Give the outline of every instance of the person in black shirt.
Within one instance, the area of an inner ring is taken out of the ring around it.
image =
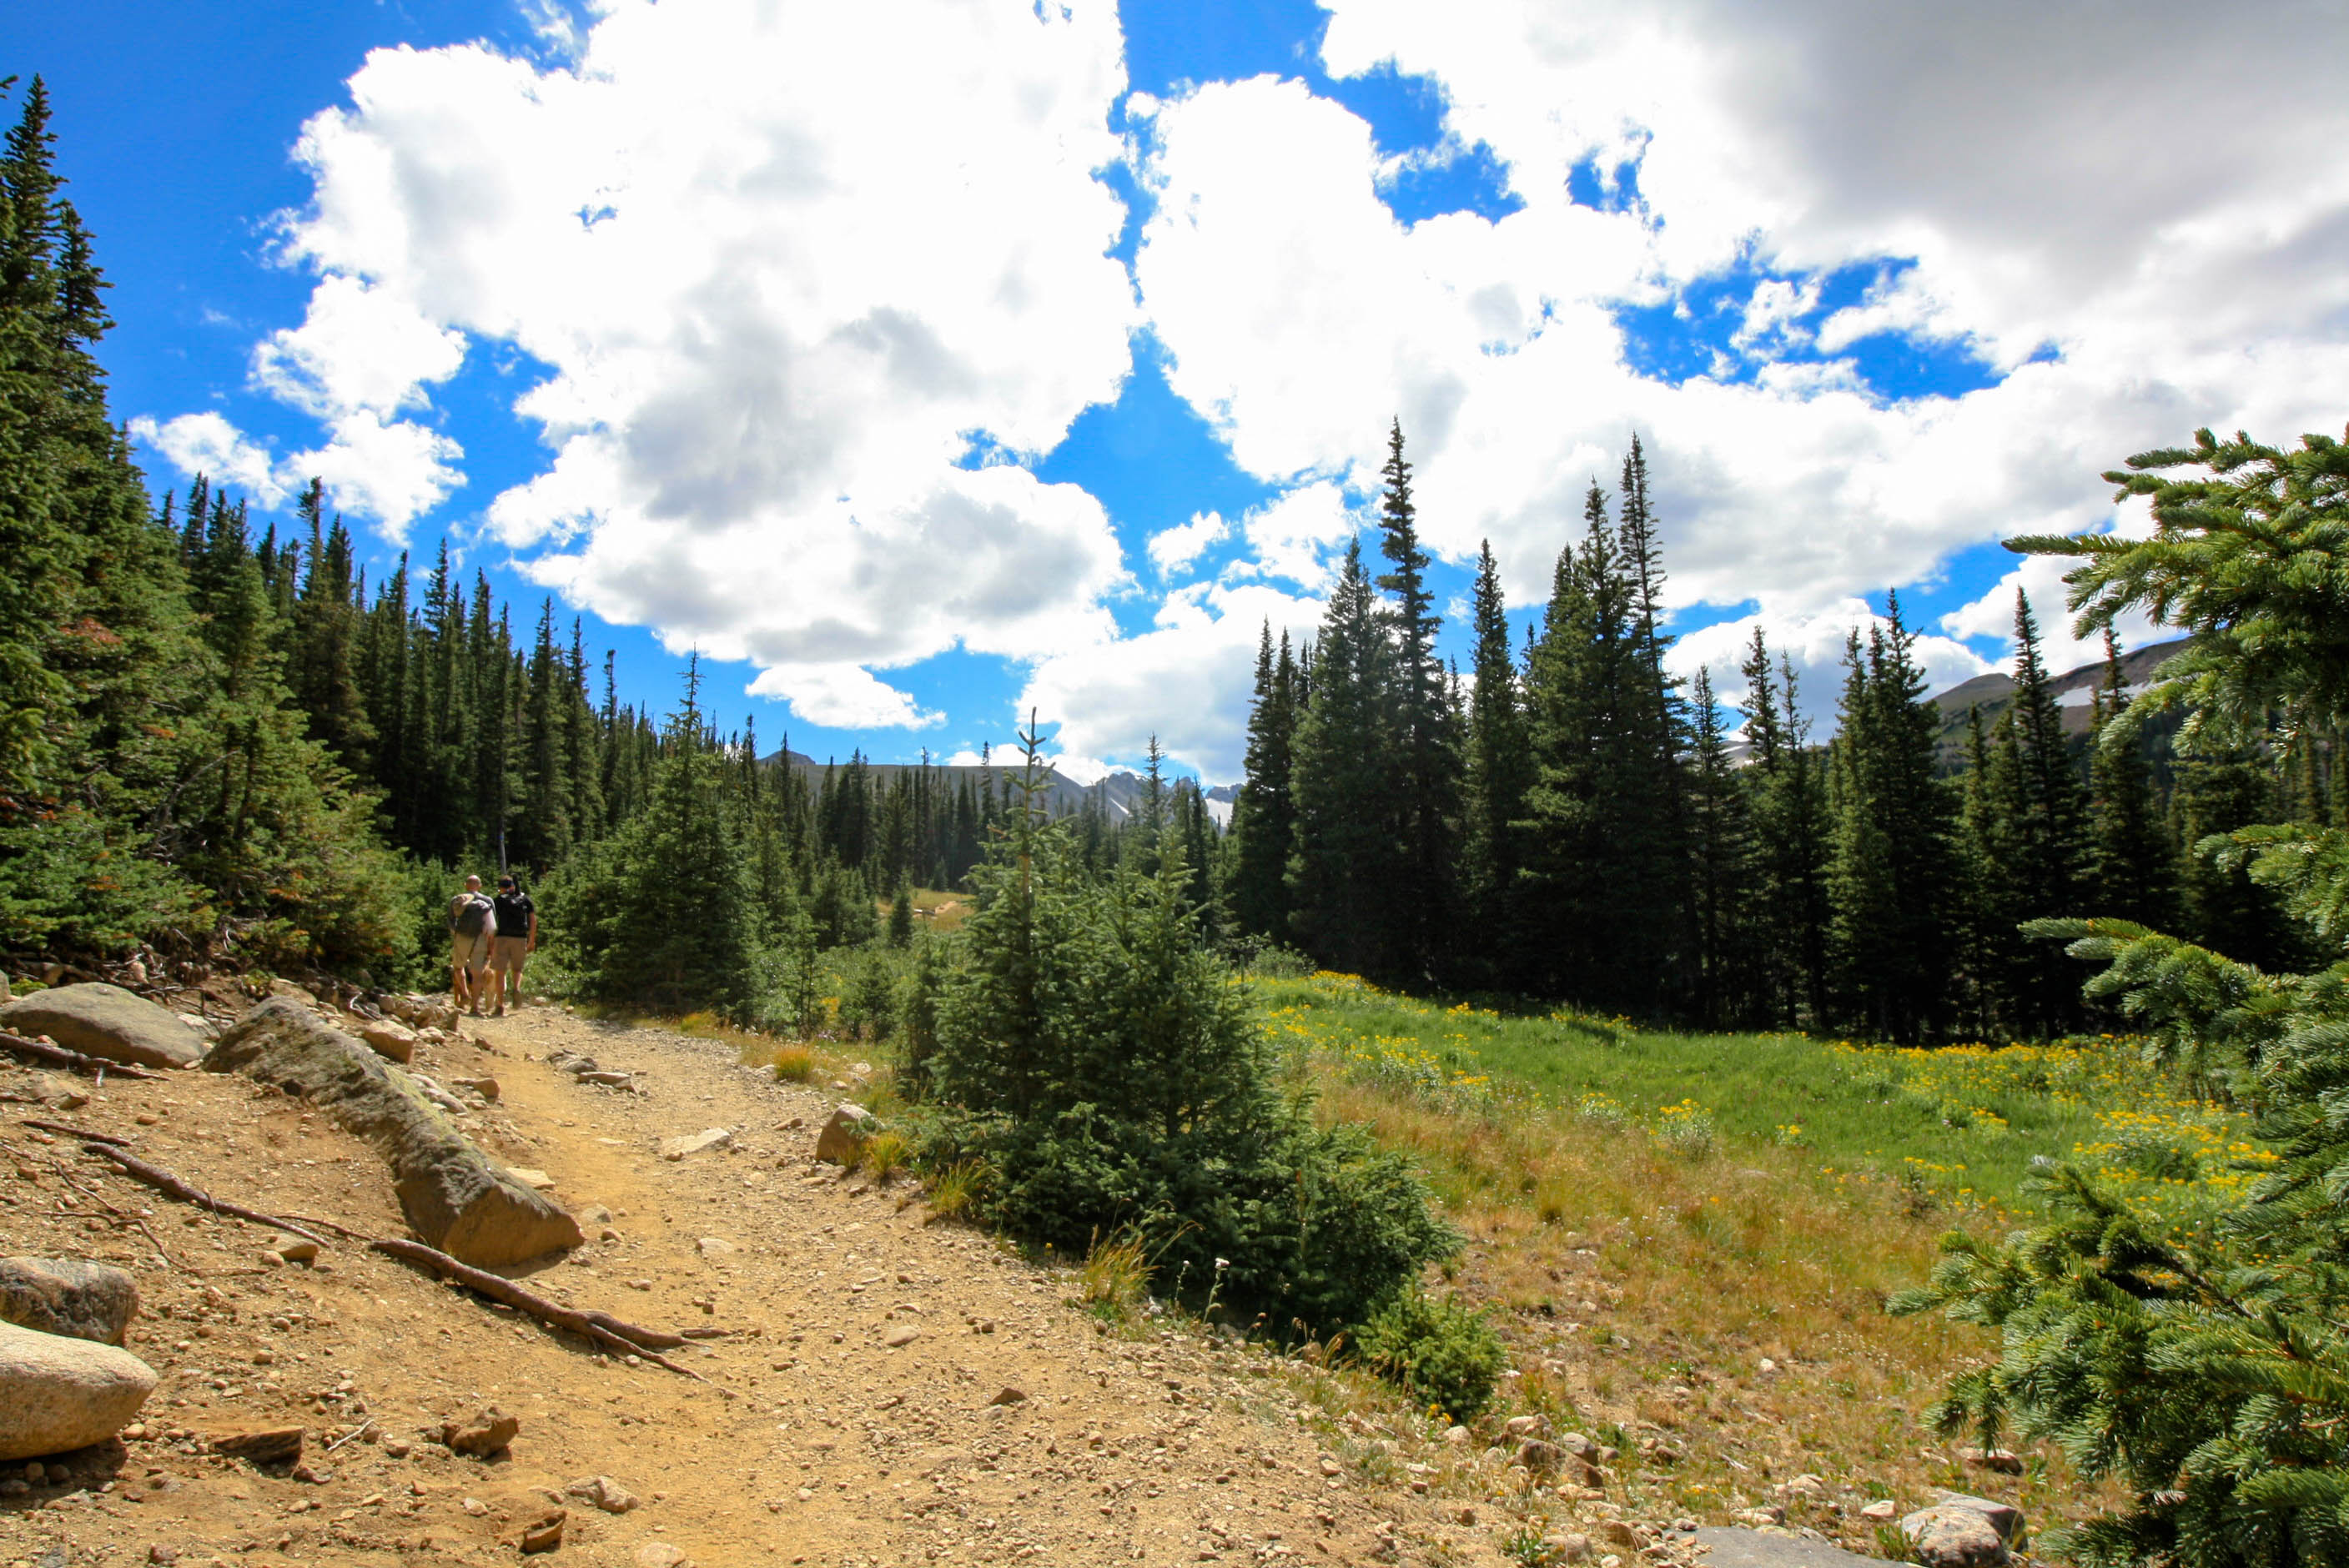
[[[492,994],[495,999],[494,1016],[504,1016],[509,1001],[518,1009],[522,1004],[521,984],[526,958],[537,943],[537,918],[531,897],[519,888],[516,879],[509,874],[501,877],[492,913],[495,929],[489,961]]]

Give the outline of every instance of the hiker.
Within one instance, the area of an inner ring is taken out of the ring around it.
[[[452,943],[452,987],[459,1010],[470,1008],[473,1016],[480,1016],[484,971],[489,954],[492,902],[481,892],[481,880],[477,874],[465,877],[462,892],[451,899],[449,908],[449,923]]]
[[[508,873],[500,877],[492,912],[494,930],[491,944],[490,971],[495,1016],[504,1016],[509,1001],[518,1009],[522,1005],[521,984],[527,954],[536,947],[537,923],[534,906],[527,892],[521,890],[516,878]]]

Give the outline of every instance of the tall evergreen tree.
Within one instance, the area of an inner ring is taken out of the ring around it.
[[[1751,799],[1756,890],[1751,907],[1761,928],[1755,938],[1761,985],[1770,997],[1769,1013],[1781,1023],[1823,1024],[1827,1016],[1827,862],[1829,837],[1825,771],[1807,742],[1808,724],[1800,713],[1797,680],[1790,661],[1782,658],[1775,683],[1769,652],[1758,625],[1740,672],[1746,684],[1745,734],[1752,758],[1744,777]]]
[[[1262,628],[1248,728],[1244,778],[1234,808],[1231,831],[1235,845],[1229,891],[1231,919],[1241,931],[1284,940],[1290,934],[1288,870],[1296,840],[1292,787],[1293,749],[1297,721],[1296,675],[1287,632],[1282,634],[1276,660],[1268,622]]]
[[[2010,781],[1993,794],[2004,811],[2002,882],[2011,890],[2013,906],[2023,920],[2068,915],[2083,906],[2087,800],[2079,772],[2064,736],[2061,713],[2041,656],[2037,624],[2027,597],[2018,589],[2016,606],[2016,686],[1999,736],[2000,770]],[[2081,1017],[2076,973],[2069,959],[2045,944],[2033,944],[2014,954],[2010,984],[2015,1017],[2033,1036],[2049,1037],[2076,1027]]]
[[[1693,1013],[1706,1026],[1718,1028],[1752,1021],[1758,995],[1755,932],[1750,902],[1754,892],[1752,835],[1747,797],[1735,779],[1707,667],[1700,666],[1692,685],[1695,733],[1689,787],[1691,827],[1690,901],[1695,930]]]
[[[1292,926],[1301,945],[1329,967],[1374,975],[1391,975],[1405,965],[1409,954],[1393,940],[1395,923],[1388,907],[1402,872],[1401,846],[1391,814],[1394,743],[1392,652],[1356,539],[1349,543],[1325,613],[1312,663],[1312,690],[1295,734],[1292,779],[1296,843],[1288,872]]]
[[[1848,645],[1841,732],[1835,744],[1830,794],[1836,819],[1830,940],[1840,1008],[1853,1022],[1884,1038],[1909,1041],[1938,1036],[1948,1012],[1948,944],[1957,872],[1951,836],[1952,800],[1936,773],[1939,724],[1895,594],[1881,623],[1870,628],[1864,653],[1857,633]]]
[[[1528,976],[1544,990],[1584,1003],[1657,1015],[1673,1010],[1685,989],[1686,844],[1673,830],[1681,787],[1676,758],[1660,746],[1659,718],[1664,707],[1640,623],[1639,590],[1609,521],[1605,494],[1594,483],[1586,496],[1584,542],[1560,552],[1550,602],[1525,682],[1535,779],[1526,796],[1526,933],[1538,961]]]
[[[1517,880],[1524,862],[1520,827],[1531,779],[1531,752],[1497,569],[1487,542],[1481,547],[1473,600],[1474,680],[1468,705],[1461,892],[1474,935],[1472,950],[1482,956],[1482,978],[1493,982],[1511,975],[1517,944],[1510,939]]]
[[[1387,905],[1395,917],[1392,941],[1400,957],[1423,977],[1431,972],[1450,932],[1460,766],[1445,673],[1434,645],[1441,624],[1424,574],[1431,559],[1419,543],[1404,438],[1398,419],[1392,428],[1380,509],[1381,551],[1392,569],[1375,581],[1392,598],[1385,615],[1393,629],[1392,678],[1393,730],[1392,818],[1400,839],[1396,883],[1388,892]]]
[[[2097,741],[2092,757],[2089,904],[2095,912],[2160,929],[2171,928],[2175,921],[2174,846],[2169,844],[2152,787],[2151,772],[2137,729],[2120,721],[2129,701],[2118,648],[2112,628],[2106,627],[2106,674],[2095,704]]]

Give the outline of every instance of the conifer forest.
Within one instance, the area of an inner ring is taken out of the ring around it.
[[[1419,1283],[1462,1245],[1409,1161],[1350,1124],[1325,1125],[1284,1074],[1240,976],[1333,971],[1400,992],[1721,1037],[1790,1030],[1919,1047],[2116,1034],[2257,1119],[2270,1159],[2234,1212],[2185,1234],[2153,1224],[2070,1164],[2040,1172],[2037,1218],[2003,1244],[1957,1235],[1934,1278],[1893,1305],[1982,1326],[2004,1349],[1956,1374],[1935,1416],[1948,1430],[2050,1439],[2129,1499],[2074,1542],[2085,1562],[2270,1564],[2349,1561],[2349,1384],[2344,899],[2349,899],[2347,448],[2323,435],[2273,446],[2243,435],[2115,456],[2108,484],[2152,505],[2154,533],[2017,538],[2009,548],[2067,562],[2073,611],[2110,653],[2083,727],[2067,725],[2031,604],[2017,597],[2013,689],[1990,711],[1937,707],[1897,596],[1845,648],[1839,685],[1819,692],[1757,631],[1735,672],[1675,673],[1666,554],[1640,439],[1559,531],[1548,595],[1520,641],[1488,547],[1475,577],[1464,666],[1444,657],[1405,428],[1392,427],[1373,522],[1348,547],[1313,635],[1262,634],[1229,829],[1154,753],[1137,805],[1045,808],[1038,736],[980,768],[794,759],[783,739],[715,727],[695,673],[663,713],[621,702],[612,660],[552,603],[506,603],[440,550],[371,573],[318,480],[277,518],[218,481],[152,490],[109,407],[100,347],[111,323],[97,247],[57,177],[47,95],[31,80],[0,152],[0,955],[10,972],[329,975],[364,992],[447,987],[446,899],[463,873],[516,868],[550,931],[543,983],[578,1004],[865,1040],[893,1055],[923,1170],[983,1173],[981,1209],[1004,1232],[1078,1253],[1123,1226],[1160,1227],[1159,1276],[1205,1311],[1238,1304],[1271,1334],[1354,1331],[1416,1395],[1465,1418],[1491,1398],[1500,1352],[1481,1318]],[[2113,625],[2142,611],[2178,643],[2149,679],[2127,676]],[[940,894],[969,908],[958,931],[929,929]]]

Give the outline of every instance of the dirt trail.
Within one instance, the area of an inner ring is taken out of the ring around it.
[[[590,1243],[530,1279],[542,1293],[653,1326],[732,1331],[675,1354],[709,1383],[621,1362],[354,1246],[328,1248],[314,1267],[281,1266],[259,1254],[284,1237],[166,1202],[20,1124],[30,1114],[112,1133],[221,1196],[281,1214],[319,1214],[377,1234],[404,1234],[381,1161],[296,1101],[234,1077],[187,1072],[156,1082],[109,1081],[69,1111],[14,1103],[0,1128],[0,1253],[98,1257],[135,1270],[146,1302],[129,1345],[163,1374],[140,1436],[78,1456],[64,1477],[0,1481],[0,1563],[516,1562],[521,1531],[559,1502],[570,1511],[557,1562],[837,1564],[1373,1562],[1417,1559],[1436,1542],[1446,1562],[1498,1563],[1491,1520],[1462,1524],[1457,1507],[1371,1485],[1319,1444],[1288,1379],[1260,1353],[1185,1333],[1112,1334],[1075,1307],[1070,1274],[1030,1265],[968,1227],[928,1222],[904,1184],[876,1189],[812,1161],[816,1129],[840,1095],[772,1081],[714,1043],[534,1009],[472,1026],[473,1040],[419,1050],[417,1067],[442,1081],[494,1078],[498,1099],[460,1119],[493,1155],[551,1176],[554,1194],[585,1217]],[[207,1456],[202,1440],[222,1432],[296,1424],[308,1429],[308,1481]],[[418,1434],[491,1402],[521,1418],[521,1436],[492,1463],[455,1456]],[[544,1062],[561,1048],[638,1074],[642,1091],[583,1085]],[[612,1514],[563,1489],[601,1474],[642,1501]],[[665,1161],[660,1140],[723,1127],[732,1149]],[[143,1234],[100,1213],[90,1193],[147,1220],[174,1262],[164,1266]],[[0,1066],[0,1090],[26,1096],[66,1081]]]

